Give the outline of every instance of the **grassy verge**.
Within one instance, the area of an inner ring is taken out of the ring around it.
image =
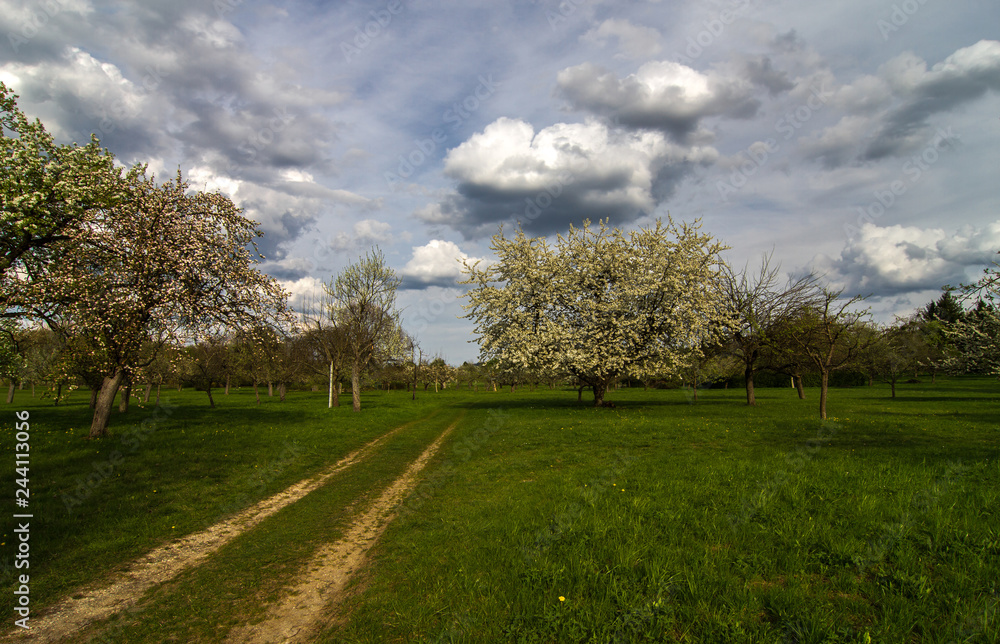
[[[936,384],[907,386],[894,401],[882,387],[833,391],[830,422],[817,421],[815,390],[805,402],[784,390],[761,390],[758,409],[742,407],[740,391],[708,391],[692,406],[681,392],[616,391],[617,410],[595,410],[576,406],[571,393],[542,391],[466,399],[464,404],[478,410],[495,404],[503,412],[491,428],[467,424],[437,466],[449,474],[419,499],[419,509],[396,520],[380,543],[376,560],[357,581],[359,589],[323,642],[636,642],[651,641],[728,642],[996,642],[1000,637],[1000,469],[998,435],[1000,392],[994,379],[952,379]]]

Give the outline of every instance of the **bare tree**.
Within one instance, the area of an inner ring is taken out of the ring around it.
[[[401,281],[387,265],[382,251],[377,246],[364,257],[344,269],[331,284],[324,285],[324,289],[331,298],[333,311],[330,317],[337,320],[337,326],[342,329],[351,366],[352,398],[354,411],[360,411],[360,380],[362,372],[376,361],[401,353],[405,345],[405,335],[399,327],[399,314],[395,307],[396,290]]]
[[[821,302],[820,291],[815,276],[811,274],[795,279],[789,279],[784,287],[780,286],[780,265],[772,265],[773,251],[762,256],[760,268],[752,274],[747,266],[738,274],[727,263],[722,272],[722,289],[735,316],[730,328],[728,352],[742,363],[745,380],[747,404],[755,406],[754,375],[763,368],[774,366],[777,346],[776,341],[783,326],[800,316],[804,310],[817,305]]]
[[[339,407],[339,393],[337,385],[347,356],[347,346],[345,329],[338,325],[338,310],[332,295],[335,284],[325,285],[323,295],[317,300],[313,300],[305,305],[301,314],[301,322],[304,332],[304,339],[308,352],[315,358],[322,358],[322,366],[319,359],[307,361],[307,367],[318,373],[321,367],[323,374],[328,373],[328,408]]]
[[[821,303],[804,311],[801,317],[791,326],[785,340],[795,343],[808,357],[821,374],[820,418],[826,420],[829,377],[832,372],[857,365],[858,360],[871,346],[876,336],[870,333],[866,333],[868,310],[856,311],[850,309],[866,298],[859,295],[845,300],[841,299],[842,292],[823,289]]]

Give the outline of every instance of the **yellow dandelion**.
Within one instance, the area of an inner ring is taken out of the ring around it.
[[[564,596],[560,596],[559,599],[560,602],[564,602],[565,601],[565,597]]]

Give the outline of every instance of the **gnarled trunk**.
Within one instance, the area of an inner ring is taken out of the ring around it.
[[[794,382],[797,392],[799,399],[805,399],[805,395],[804,390],[801,373],[794,376]]]
[[[119,388],[125,377],[124,370],[120,369],[113,376],[104,378],[95,403],[94,414],[89,435],[90,438],[100,438],[107,435],[107,426],[114,400]]]
[[[594,406],[598,407],[603,405],[608,386],[606,382],[601,382],[593,384],[592,388],[594,395]]]
[[[128,411],[131,392],[131,380],[129,377],[125,382],[119,404],[119,412],[124,413]]]

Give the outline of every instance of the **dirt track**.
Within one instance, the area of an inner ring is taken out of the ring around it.
[[[155,549],[130,564],[127,569],[100,583],[73,593],[32,620],[30,630],[16,629],[0,638],[4,641],[27,641],[47,644],[62,641],[78,641],[80,631],[93,622],[107,618],[135,604],[146,591],[173,578],[183,571],[199,564],[224,545],[285,507],[299,500],[328,481],[332,477],[367,458],[384,442],[402,430],[420,421],[415,421],[396,428],[359,448],[318,474],[297,483],[230,518],[201,531]],[[352,526],[342,541],[321,549],[320,556],[326,557],[316,570],[322,576],[315,582],[327,586],[335,574],[339,589],[357,565],[388,522],[388,511],[415,483],[415,476],[437,449],[444,438],[456,425],[456,420],[382,496],[371,510]],[[302,610],[296,609],[294,615],[305,616]],[[330,591],[325,590],[323,595],[327,603]],[[258,639],[243,639],[235,641],[265,641]]]
[[[234,629],[226,641],[234,644],[284,642],[308,642],[325,622],[324,618],[342,598],[343,590],[351,576],[363,566],[367,553],[394,517],[396,507],[415,486],[417,476],[459,421],[456,420],[413,462],[402,476],[391,484],[373,504],[371,508],[350,527],[341,540],[321,548],[301,574],[298,582],[281,601],[271,607],[267,617],[263,622]]]

